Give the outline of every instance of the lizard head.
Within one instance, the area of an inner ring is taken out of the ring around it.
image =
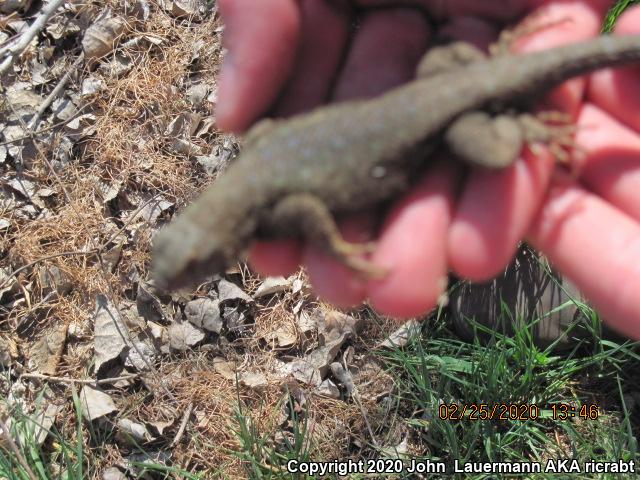
[[[223,274],[228,266],[237,258],[237,254],[229,251],[226,242],[216,240],[215,236],[210,236],[203,237],[202,232],[196,231],[185,222],[178,222],[160,231],[153,239],[153,277],[158,287],[167,290],[171,290],[192,285],[205,278],[217,274]]]

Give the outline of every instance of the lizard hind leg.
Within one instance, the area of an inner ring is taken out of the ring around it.
[[[494,116],[482,111],[475,111],[464,114],[453,122],[445,132],[444,139],[451,152],[461,159],[472,165],[490,169],[500,169],[511,165],[517,158],[522,148],[524,140],[521,126],[516,117],[506,114]]]
[[[387,275],[388,271],[362,257],[362,255],[372,252],[375,248],[375,244],[371,242],[365,243],[352,243],[345,240],[342,236],[332,214],[320,198],[308,193],[292,194],[279,201],[272,210],[268,225],[279,233],[287,235],[299,235],[318,246],[342,264],[364,278],[382,278]]]
[[[522,114],[519,118],[522,128],[525,142],[532,144],[533,153],[536,153],[536,144],[542,144],[546,146],[557,161],[563,164],[569,164],[571,159],[570,151],[576,147],[573,136],[577,127],[572,123],[572,117],[568,114],[561,112],[545,111],[534,114]]]

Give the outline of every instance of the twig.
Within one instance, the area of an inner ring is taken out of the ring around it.
[[[78,379],[63,377],[52,376],[36,373],[23,373],[20,378],[35,379],[54,382],[74,384],[91,385],[97,385],[111,383],[138,378],[140,374],[131,374],[123,376],[101,379]]]
[[[9,429],[4,420],[0,421],[0,438],[2,439],[5,449],[8,445],[10,451],[15,455],[18,461],[27,474],[30,480],[38,480],[34,473],[29,466],[17,445],[9,433]]]
[[[72,76],[83,61],[84,59],[84,52],[82,52],[59,81],[55,88],[50,93],[44,101],[39,107],[37,111],[29,122],[28,127],[32,131],[36,129],[38,121],[44,112],[58,96],[62,91]]]
[[[183,416],[180,426],[176,435],[170,445],[170,448],[174,448],[180,441],[185,432],[186,426],[191,415],[193,408],[193,403],[189,403],[189,404]]]
[[[48,4],[43,7],[39,15],[27,30],[20,36],[16,42],[0,49],[0,55],[7,56],[0,64],[0,75],[6,72],[15,60],[29,45],[35,36],[41,31],[48,20],[66,0],[51,0]]]

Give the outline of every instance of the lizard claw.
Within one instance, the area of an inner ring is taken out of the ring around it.
[[[344,265],[354,272],[358,276],[366,280],[372,279],[373,280],[383,280],[390,272],[389,268],[380,266],[366,259],[355,256],[344,258],[343,261]]]
[[[381,267],[362,257],[362,255],[373,253],[378,245],[374,242],[356,243],[348,242],[341,238],[335,238],[331,243],[330,248],[331,252],[337,260],[358,275],[366,279],[381,279],[387,276],[389,272],[387,268]]]

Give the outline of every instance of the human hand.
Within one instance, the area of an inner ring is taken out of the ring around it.
[[[548,154],[534,158],[528,151],[514,166],[500,173],[473,171],[464,184],[457,206],[453,208],[460,180],[454,167],[442,166],[430,172],[390,213],[383,227],[373,262],[392,267],[390,275],[382,281],[364,283],[311,247],[302,247],[290,241],[261,244],[253,251],[252,262],[261,273],[286,274],[304,261],[317,291],[328,300],[341,305],[354,304],[369,296],[375,308],[393,316],[413,316],[431,310],[444,286],[449,266],[463,276],[481,281],[496,274],[506,265],[528,228],[546,192],[554,164]],[[325,100],[346,45],[350,18],[346,10],[334,10],[321,1],[302,2],[300,7],[292,0],[272,0],[268,6],[247,0],[219,1],[227,25],[226,40],[232,54],[222,73],[218,123],[229,130],[243,130],[271,104],[277,114],[284,115],[313,107]],[[370,13],[363,21],[335,83],[333,100],[372,95],[410,79],[414,66],[435,33],[420,15],[411,10],[397,9]],[[606,266],[607,251],[598,245],[597,255],[585,245],[581,256],[551,235],[560,218],[545,213],[553,203],[553,196],[547,200],[530,238],[540,248],[592,298],[606,315],[623,320],[614,324],[623,330],[639,317],[640,305],[611,301],[613,281],[606,286],[584,277],[585,258],[596,257],[603,263],[600,274],[615,279],[621,274]],[[484,46],[495,38],[501,22],[532,11],[532,2],[511,2],[506,10],[503,2],[461,2],[455,15],[430,11],[448,19],[438,31]],[[574,21],[541,30],[515,43],[520,50],[546,48],[597,34],[606,2],[585,2],[568,6],[549,1],[548,14],[539,16],[543,24],[570,16]],[[574,80],[552,94],[548,104],[578,116],[580,123],[587,108],[583,96],[584,80]],[[363,216],[345,223],[345,236],[362,241],[370,236],[373,218]],[[599,200],[612,209],[629,211],[605,195]],[[441,6],[456,7],[456,2],[441,2]],[[363,0],[361,4],[395,3]],[[584,195],[588,195],[577,184],[572,187]],[[636,272],[634,285],[638,287],[640,273]],[[630,103],[617,105],[626,112]],[[265,23],[264,18],[277,19],[274,23]],[[589,170],[585,159],[585,179]],[[640,329],[631,331],[640,337]]]

